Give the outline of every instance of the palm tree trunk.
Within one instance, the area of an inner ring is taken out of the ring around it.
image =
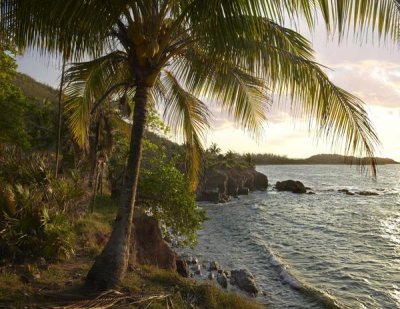
[[[58,99],[58,122],[57,126],[56,157],[55,174],[55,178],[59,177],[58,176],[59,164],[60,159],[61,137],[62,116],[62,95],[64,80],[65,67],[66,61],[65,57],[63,57],[62,69],[61,76]]]
[[[86,283],[88,287],[98,290],[105,290],[115,288],[120,282],[124,276],[128,265],[130,241],[137,184],[141,159],[142,145],[142,140],[146,121],[149,87],[137,85],[134,99],[135,105],[133,119],[133,124],[131,132],[130,148],[127,165],[118,213],[114,223],[111,235],[105,247],[102,252],[96,259],[86,278]]]

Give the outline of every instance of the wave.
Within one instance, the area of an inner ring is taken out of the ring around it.
[[[271,265],[275,268],[282,282],[289,285],[293,289],[298,291],[307,297],[308,297],[322,305],[326,308],[331,309],[335,309],[350,308],[340,303],[336,298],[322,290],[312,286],[303,280],[297,278],[291,273],[290,268],[273,250],[266,245],[262,245],[269,254],[269,261]]]

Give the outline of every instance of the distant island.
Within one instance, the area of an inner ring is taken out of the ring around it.
[[[346,156],[334,154],[320,154],[312,156],[308,158],[302,159],[295,159],[289,158],[285,156],[281,156],[272,154],[251,154],[252,162],[257,165],[272,165],[274,164],[279,165],[290,164],[295,165],[310,164],[314,165],[318,164],[325,165],[347,165],[363,163],[368,164],[368,158],[360,158],[352,156]],[[383,158],[377,157],[376,161],[378,165],[395,164],[400,164],[400,163],[392,159],[388,158]]]

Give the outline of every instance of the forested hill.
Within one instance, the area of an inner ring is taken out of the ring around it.
[[[332,164],[357,164],[364,161],[366,165],[368,163],[367,158],[359,158],[352,156],[345,156],[333,154],[321,154],[315,155],[305,159],[292,159],[285,156],[281,156],[270,154],[252,154],[252,159],[254,164],[262,165],[275,164],[291,164],[295,165],[308,164],[323,164],[327,165]],[[400,164],[394,160],[389,158],[381,158],[377,157],[376,160],[378,165],[391,164]]]
[[[45,99],[52,102],[56,102],[57,100],[58,91],[47,85],[41,83],[35,80],[31,77],[27,75],[22,73],[18,73],[15,77],[14,84],[22,90],[25,96],[29,98],[42,100]]]

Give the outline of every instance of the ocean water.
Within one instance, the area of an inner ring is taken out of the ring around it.
[[[335,165],[298,165],[292,166],[270,165],[268,166],[257,166],[257,170],[268,175],[270,184],[287,179],[300,180],[314,191],[315,195],[298,195],[286,192],[275,192],[271,186],[267,192],[257,192],[247,196],[243,196],[226,204],[200,204],[207,212],[209,218],[198,235],[199,244],[191,253],[201,258],[219,261],[225,269],[246,268],[254,274],[260,288],[266,295],[259,296],[257,300],[274,308],[400,308],[400,165],[379,166],[377,181],[363,175],[355,168]],[[354,192],[365,190],[377,192],[379,196],[350,196],[336,190],[347,189]]]

